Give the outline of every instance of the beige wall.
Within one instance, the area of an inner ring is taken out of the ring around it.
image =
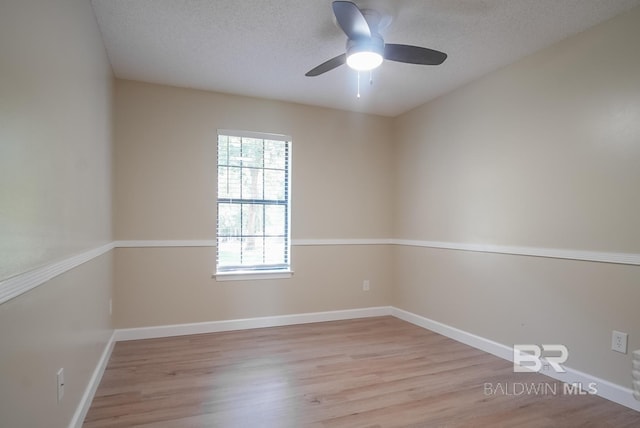
[[[232,281],[218,282],[211,278],[215,261],[215,248],[129,248],[116,250],[116,285],[114,300],[114,316],[117,328],[163,325],[224,320],[382,306],[388,305],[391,299],[391,247],[383,245],[364,246],[293,246],[292,261],[295,273],[289,280]],[[362,292],[362,279],[369,279],[371,284],[370,292]]]
[[[111,71],[90,5],[78,0],[11,0],[3,1],[0,16],[0,77],[1,81],[0,172],[0,280],[33,268],[111,241],[111,163],[110,137],[111,133]]]
[[[89,1],[81,0],[7,0],[0,4],[0,281],[111,241],[111,72]],[[106,254],[0,306],[0,427],[62,427],[68,425],[111,331],[107,305],[111,293],[112,255]],[[56,371],[65,368],[65,397],[61,403],[56,403]]]
[[[404,115],[396,119],[395,237],[403,239],[619,252],[640,253],[640,58],[635,41],[640,39],[640,8],[553,46]],[[508,345],[516,343],[565,343],[570,351],[569,366],[630,387],[630,356],[610,351],[612,329],[628,332],[630,349],[640,348],[640,267],[411,247],[395,248],[394,304],[401,308]]]
[[[397,238],[407,238],[605,251],[636,252],[640,249],[640,200],[638,196],[640,145],[640,87],[638,75],[640,61],[632,42],[639,37],[640,9],[553,46],[400,117],[396,123],[399,145],[396,161],[398,209],[394,232]]]
[[[216,142],[218,128],[286,134],[292,136],[292,240],[317,239],[390,238],[392,222],[390,201],[392,166],[391,119],[314,107],[128,81],[116,80],[115,94],[115,233],[118,240],[215,240]],[[389,247],[348,245],[344,246],[294,246],[292,250],[293,279],[273,281],[217,282],[210,277],[215,269],[215,248],[116,249],[115,319],[118,327],[133,327],[366,307],[387,304],[391,287]],[[370,279],[372,291],[362,292],[362,282]]]
[[[112,253],[107,253],[47,282],[38,288],[0,305],[0,371],[2,378],[0,385],[0,426],[10,428],[68,427],[75,411],[112,333],[111,322],[107,303],[111,295],[112,277]],[[63,400],[57,403],[56,373],[60,367],[65,369],[65,388]]]

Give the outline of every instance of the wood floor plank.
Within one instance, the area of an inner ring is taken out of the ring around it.
[[[123,342],[117,342],[83,426],[87,428],[120,427],[168,428],[233,427],[316,428],[463,427],[640,427],[640,413],[595,396],[564,395],[561,383],[536,373],[513,373],[511,363],[393,317],[363,319]],[[516,384],[528,385],[541,393],[517,394],[507,388]],[[486,390],[486,383],[503,389]]]

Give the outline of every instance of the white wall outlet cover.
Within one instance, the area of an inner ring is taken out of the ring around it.
[[[612,342],[611,349],[616,352],[627,353],[627,334],[622,332],[616,331],[614,330],[612,334]]]

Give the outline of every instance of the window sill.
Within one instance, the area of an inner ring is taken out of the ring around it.
[[[292,277],[294,272],[290,270],[279,270],[275,271],[241,271],[217,273],[212,276],[217,281],[231,281],[254,280],[284,279],[288,279]]]

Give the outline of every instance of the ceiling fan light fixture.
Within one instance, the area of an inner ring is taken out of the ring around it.
[[[382,64],[383,60],[384,43],[381,39],[373,38],[369,40],[359,41],[348,41],[346,62],[349,67],[358,71],[367,71],[375,69]]]
[[[359,71],[367,71],[372,70],[376,68],[382,64],[383,60],[382,56],[376,52],[368,51],[361,51],[349,55],[346,61],[348,66],[353,69]]]

